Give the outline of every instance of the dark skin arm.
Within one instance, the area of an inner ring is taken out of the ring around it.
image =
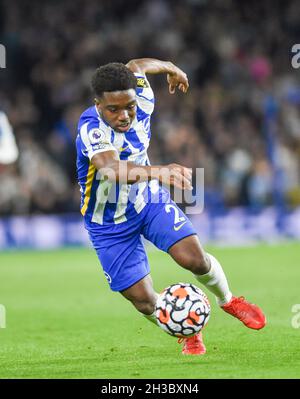
[[[183,189],[192,189],[191,182],[191,170],[180,165],[176,164],[172,164],[161,166],[149,166],[137,165],[129,161],[120,160],[117,153],[114,151],[106,151],[94,155],[91,161],[98,171],[99,170],[102,176],[112,182],[125,183],[132,184],[136,182],[150,181],[152,179],[158,179],[161,183]]]
[[[188,79],[186,74],[179,68],[172,63],[173,62],[159,60],[150,58],[142,58],[140,59],[136,59],[129,61],[126,65],[131,71],[144,74],[155,74],[166,73],[169,86],[169,90],[170,94],[174,94],[176,87],[185,94],[189,87]]]

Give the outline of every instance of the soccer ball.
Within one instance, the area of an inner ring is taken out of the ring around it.
[[[158,324],[164,331],[173,336],[180,337],[190,337],[201,331],[208,321],[210,316],[210,303],[203,291],[194,285],[189,283],[179,283],[168,286],[161,292],[156,303],[155,313]]]

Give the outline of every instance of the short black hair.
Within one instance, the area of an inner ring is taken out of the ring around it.
[[[92,77],[91,84],[94,93],[97,97],[101,97],[104,92],[123,91],[122,90],[136,89],[137,84],[137,80],[133,72],[127,68],[124,64],[115,62],[114,63],[110,63],[97,68]]]

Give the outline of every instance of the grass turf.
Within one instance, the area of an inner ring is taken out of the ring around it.
[[[204,332],[207,354],[203,356],[181,356],[181,348],[176,339],[169,336],[137,313],[129,302],[116,293],[110,292],[93,250],[83,249],[67,249],[50,252],[5,252],[0,254],[0,303],[6,306],[7,326],[0,330],[0,378],[188,378],[300,378],[300,329],[292,328],[292,306],[300,302],[300,243],[291,243],[271,246],[265,245],[248,248],[208,248],[222,262],[233,292],[237,295],[244,295],[251,301],[259,304],[267,314],[268,326],[260,331],[249,330],[238,321],[220,310],[215,304],[214,298],[208,293],[212,306],[211,318]],[[197,283],[189,273],[176,265],[165,253],[151,250],[149,256],[155,288],[159,291],[169,284],[181,281]]]

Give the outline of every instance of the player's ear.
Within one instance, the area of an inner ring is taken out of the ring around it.
[[[94,98],[94,102],[97,106],[98,104],[99,106],[100,102],[98,98]]]

